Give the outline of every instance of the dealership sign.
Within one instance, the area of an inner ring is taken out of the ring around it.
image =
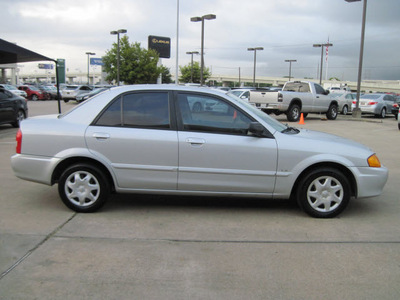
[[[102,66],[103,64],[102,59],[100,58],[90,58],[90,65],[98,65]]]
[[[148,39],[148,48],[156,50],[159,54],[160,59],[161,58],[170,58],[170,49],[171,43],[170,38],[165,37],[153,36],[149,36]]]
[[[53,64],[49,64],[39,63],[38,66],[39,69],[52,69],[54,68]]]

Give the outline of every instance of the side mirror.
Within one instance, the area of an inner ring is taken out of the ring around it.
[[[251,122],[249,126],[249,127],[248,131],[255,136],[260,137],[265,136],[265,129],[260,123],[256,122]]]
[[[330,93],[329,89],[328,91],[327,89],[325,92],[325,95],[329,95]]]

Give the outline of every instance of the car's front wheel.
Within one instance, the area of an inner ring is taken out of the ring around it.
[[[318,168],[306,174],[299,183],[297,191],[297,200],[300,207],[308,214],[313,217],[320,218],[329,218],[334,217],[341,213],[347,206],[349,202],[351,194],[351,190],[349,182],[345,175],[338,170],[331,168]]]
[[[89,164],[75,164],[66,169],[62,174],[59,181],[58,186],[59,195],[66,206],[77,212],[93,212],[101,208],[107,200],[110,190],[108,182],[103,172],[96,167]]]
[[[338,109],[337,105],[333,104],[331,104],[326,113],[326,115],[327,119],[331,120],[335,120],[337,117],[338,113]]]
[[[31,98],[33,102],[34,101],[37,101],[38,100],[38,96],[34,94],[33,94]]]

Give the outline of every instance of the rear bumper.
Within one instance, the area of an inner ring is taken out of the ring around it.
[[[54,169],[61,159],[55,158],[50,158],[38,156],[34,156],[21,154],[16,154],[11,157],[11,166],[14,173],[16,177],[26,180],[44,184],[51,185],[51,179]]]

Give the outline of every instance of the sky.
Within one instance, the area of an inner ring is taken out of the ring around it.
[[[317,78],[321,57],[321,48],[314,48],[312,44],[330,43],[328,61],[323,56],[323,79],[327,76],[356,82],[359,59],[363,1],[351,3],[341,0],[190,0],[4,0],[0,0],[2,10],[0,22],[0,38],[54,59],[63,58],[69,71],[87,71],[87,52],[94,52],[98,58],[111,49],[117,38],[110,31],[126,28],[130,43],[139,42],[143,48],[147,48],[148,35],[171,37],[171,59],[162,59],[163,64],[169,68],[171,73],[175,75],[176,61],[177,21],[177,5],[179,1],[179,41],[178,64],[182,66],[190,63],[189,51],[201,51],[201,23],[191,22],[191,17],[215,14],[216,20],[205,20],[205,65],[216,75],[253,76],[254,54],[246,49],[252,47],[263,47],[264,51],[257,51],[257,76],[289,76],[289,64],[284,60],[293,59],[298,60],[292,64],[292,76],[299,78]],[[363,71],[362,80],[400,80],[400,0],[368,0],[367,9]],[[37,69],[37,63],[23,63],[21,73]],[[200,61],[200,56],[194,55],[194,61]]]

